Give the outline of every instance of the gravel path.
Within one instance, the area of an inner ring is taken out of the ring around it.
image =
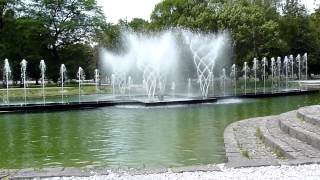
[[[107,176],[103,176],[79,177],[64,177],[48,178],[45,180],[85,180],[90,179],[98,180],[103,179],[118,180],[167,180],[171,179],[180,180],[195,180],[199,179],[203,180],[220,179],[277,179],[281,180],[286,179],[320,179],[320,165],[315,164],[311,165],[291,166],[272,166],[251,168],[229,169],[231,168],[226,169],[222,167],[221,171],[203,172],[195,172],[173,173],[163,173],[157,174],[137,175],[117,174],[110,172]]]

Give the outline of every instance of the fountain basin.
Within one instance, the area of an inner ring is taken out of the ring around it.
[[[42,104],[36,103],[22,104],[0,105],[0,112],[25,112],[58,111],[65,111],[72,110],[89,109],[102,107],[115,106],[134,106],[151,107],[162,106],[185,105],[199,104],[210,103],[214,103],[218,101],[223,99],[236,98],[262,98],[284,96],[289,96],[305,94],[314,93],[318,93],[318,90],[288,90],[284,91],[270,93],[248,93],[244,95],[230,96],[218,96],[205,98],[199,97],[192,97],[180,96],[170,97],[160,101],[151,101],[147,100],[141,96],[131,97],[133,99],[129,99],[129,97],[121,97],[121,99],[111,100],[87,101],[79,102],[57,103],[50,103]]]

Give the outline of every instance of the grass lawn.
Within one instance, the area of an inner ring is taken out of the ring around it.
[[[37,98],[42,97],[42,89],[40,86],[38,87],[27,88],[27,97],[30,98]],[[61,96],[61,87],[45,87],[45,96],[48,97]],[[24,89],[22,88],[9,88],[9,94],[10,98],[17,98],[24,97]],[[88,94],[93,94],[97,93],[96,88],[95,86],[82,86],[81,89],[81,94],[90,95]],[[79,91],[78,86],[75,86],[71,87],[64,87],[64,95],[78,95]],[[112,90],[108,87],[100,87],[98,92],[101,93],[111,93]],[[0,96],[5,95],[6,95],[7,91],[6,89],[0,89]]]

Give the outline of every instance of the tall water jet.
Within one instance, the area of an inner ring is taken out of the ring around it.
[[[61,89],[61,102],[64,103],[64,84],[66,77],[66,68],[64,64],[61,64],[59,73],[60,73]]]
[[[289,62],[291,66],[291,79],[294,80],[294,59],[293,55],[290,55],[289,58]]]
[[[27,62],[25,59],[23,59],[20,64],[21,68],[21,80],[23,84],[24,94],[24,100],[26,106],[26,95],[27,97],[26,92],[26,87],[27,83],[26,78]]]
[[[258,62],[257,58],[254,58],[253,63],[254,78],[254,83],[255,87],[254,91],[256,95],[257,92],[257,76]]]
[[[5,84],[6,86],[6,99],[4,100],[7,104],[8,106],[9,104],[9,79],[11,75],[11,70],[8,59],[5,59],[4,64],[4,72],[3,72]]]
[[[223,94],[225,97],[226,93],[226,71],[224,67],[222,70],[222,74],[221,78],[222,82],[221,80],[223,89]]]
[[[176,85],[174,81],[173,81],[171,86],[172,96],[175,97],[175,93]]]
[[[268,65],[267,59],[265,56],[262,60],[263,72],[263,80],[264,84],[263,91],[265,94],[266,90],[266,68]]]
[[[273,94],[274,86],[274,82],[275,72],[276,66],[275,59],[273,56],[271,59],[271,82],[272,80],[271,87],[271,91]]]
[[[128,78],[127,85],[129,97],[131,97],[131,90],[132,82],[132,78],[130,75]]]
[[[116,79],[115,81],[115,75],[113,74],[111,75],[111,79],[112,93],[115,98],[115,83]]]
[[[300,82],[301,78],[301,57],[299,53],[296,58],[296,60],[298,67],[298,79]]]
[[[127,73],[125,72],[117,71],[116,70],[114,74],[115,80],[114,82],[117,87],[118,91],[121,95],[125,95],[127,87],[128,82],[127,81]]]
[[[41,72],[41,80],[42,90],[43,104],[45,104],[45,89],[44,91],[45,87],[45,77],[46,65],[44,60],[41,60],[40,63],[39,67]]]
[[[191,78],[188,78],[187,88],[188,92],[188,97],[191,97]]]
[[[281,84],[281,74],[282,66],[281,57],[277,57],[277,69],[278,83],[278,89],[280,92]]]
[[[211,85],[212,92],[212,96],[216,95],[215,94],[215,78],[213,72],[210,72],[209,75],[209,87],[208,87],[209,89]],[[200,82],[200,79],[197,80]]]
[[[244,68],[243,66],[244,76],[244,81],[245,81],[244,86],[245,92],[244,93],[246,96],[247,92],[247,75],[248,67],[247,62],[244,62]]]
[[[289,66],[288,68],[289,64],[289,60],[287,56],[285,56],[283,63],[284,63],[285,73],[286,87],[286,91],[288,88],[288,70]]]
[[[124,42],[125,46],[124,50],[117,54],[110,52],[106,50],[102,51],[102,63],[105,67],[105,69],[112,68],[113,72],[116,76],[115,84],[127,85],[127,78],[131,73],[138,74],[138,72],[134,71],[136,67],[141,72],[142,76],[143,87],[145,90],[149,101],[153,101],[157,96],[159,100],[162,98],[166,88],[167,75],[175,69],[176,62],[178,61],[179,51],[176,38],[173,31],[162,32],[151,35],[133,33],[127,31],[121,33],[121,40]],[[122,82],[116,81],[119,80],[118,72],[126,75]],[[124,89],[127,89],[126,85]]]
[[[84,70],[80,67],[79,67],[77,72],[77,76],[79,83],[79,104],[81,101],[81,83],[84,79],[85,81],[85,77]]]
[[[228,35],[227,33],[220,34],[216,36],[211,35],[195,34],[189,32],[185,32],[184,35],[186,41],[193,55],[193,60],[196,67],[201,93],[203,97],[208,97],[208,91],[211,85],[210,81],[212,80],[211,76],[214,74],[213,71],[214,68],[220,55],[228,45],[227,43]]]
[[[231,77],[232,78],[234,89],[234,93],[235,97],[237,93],[237,87],[236,80],[237,76],[236,78],[237,75],[236,66],[234,63],[231,68],[230,78]]]
[[[305,80],[308,80],[308,54],[306,53],[303,55],[303,59],[305,67]]]
[[[96,90],[97,102],[98,100],[99,89],[98,85],[99,87],[100,74],[98,69],[95,69],[94,72],[95,86]]]

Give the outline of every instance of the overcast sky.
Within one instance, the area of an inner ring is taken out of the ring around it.
[[[154,7],[157,3],[161,2],[161,0],[97,0],[99,6],[102,6],[108,22],[117,23],[119,19],[126,19],[129,21],[133,18],[137,17],[149,20],[150,15],[153,11]],[[316,6],[314,0],[302,0],[300,1],[304,3],[308,9],[312,11]],[[316,0],[318,5],[320,0]]]

